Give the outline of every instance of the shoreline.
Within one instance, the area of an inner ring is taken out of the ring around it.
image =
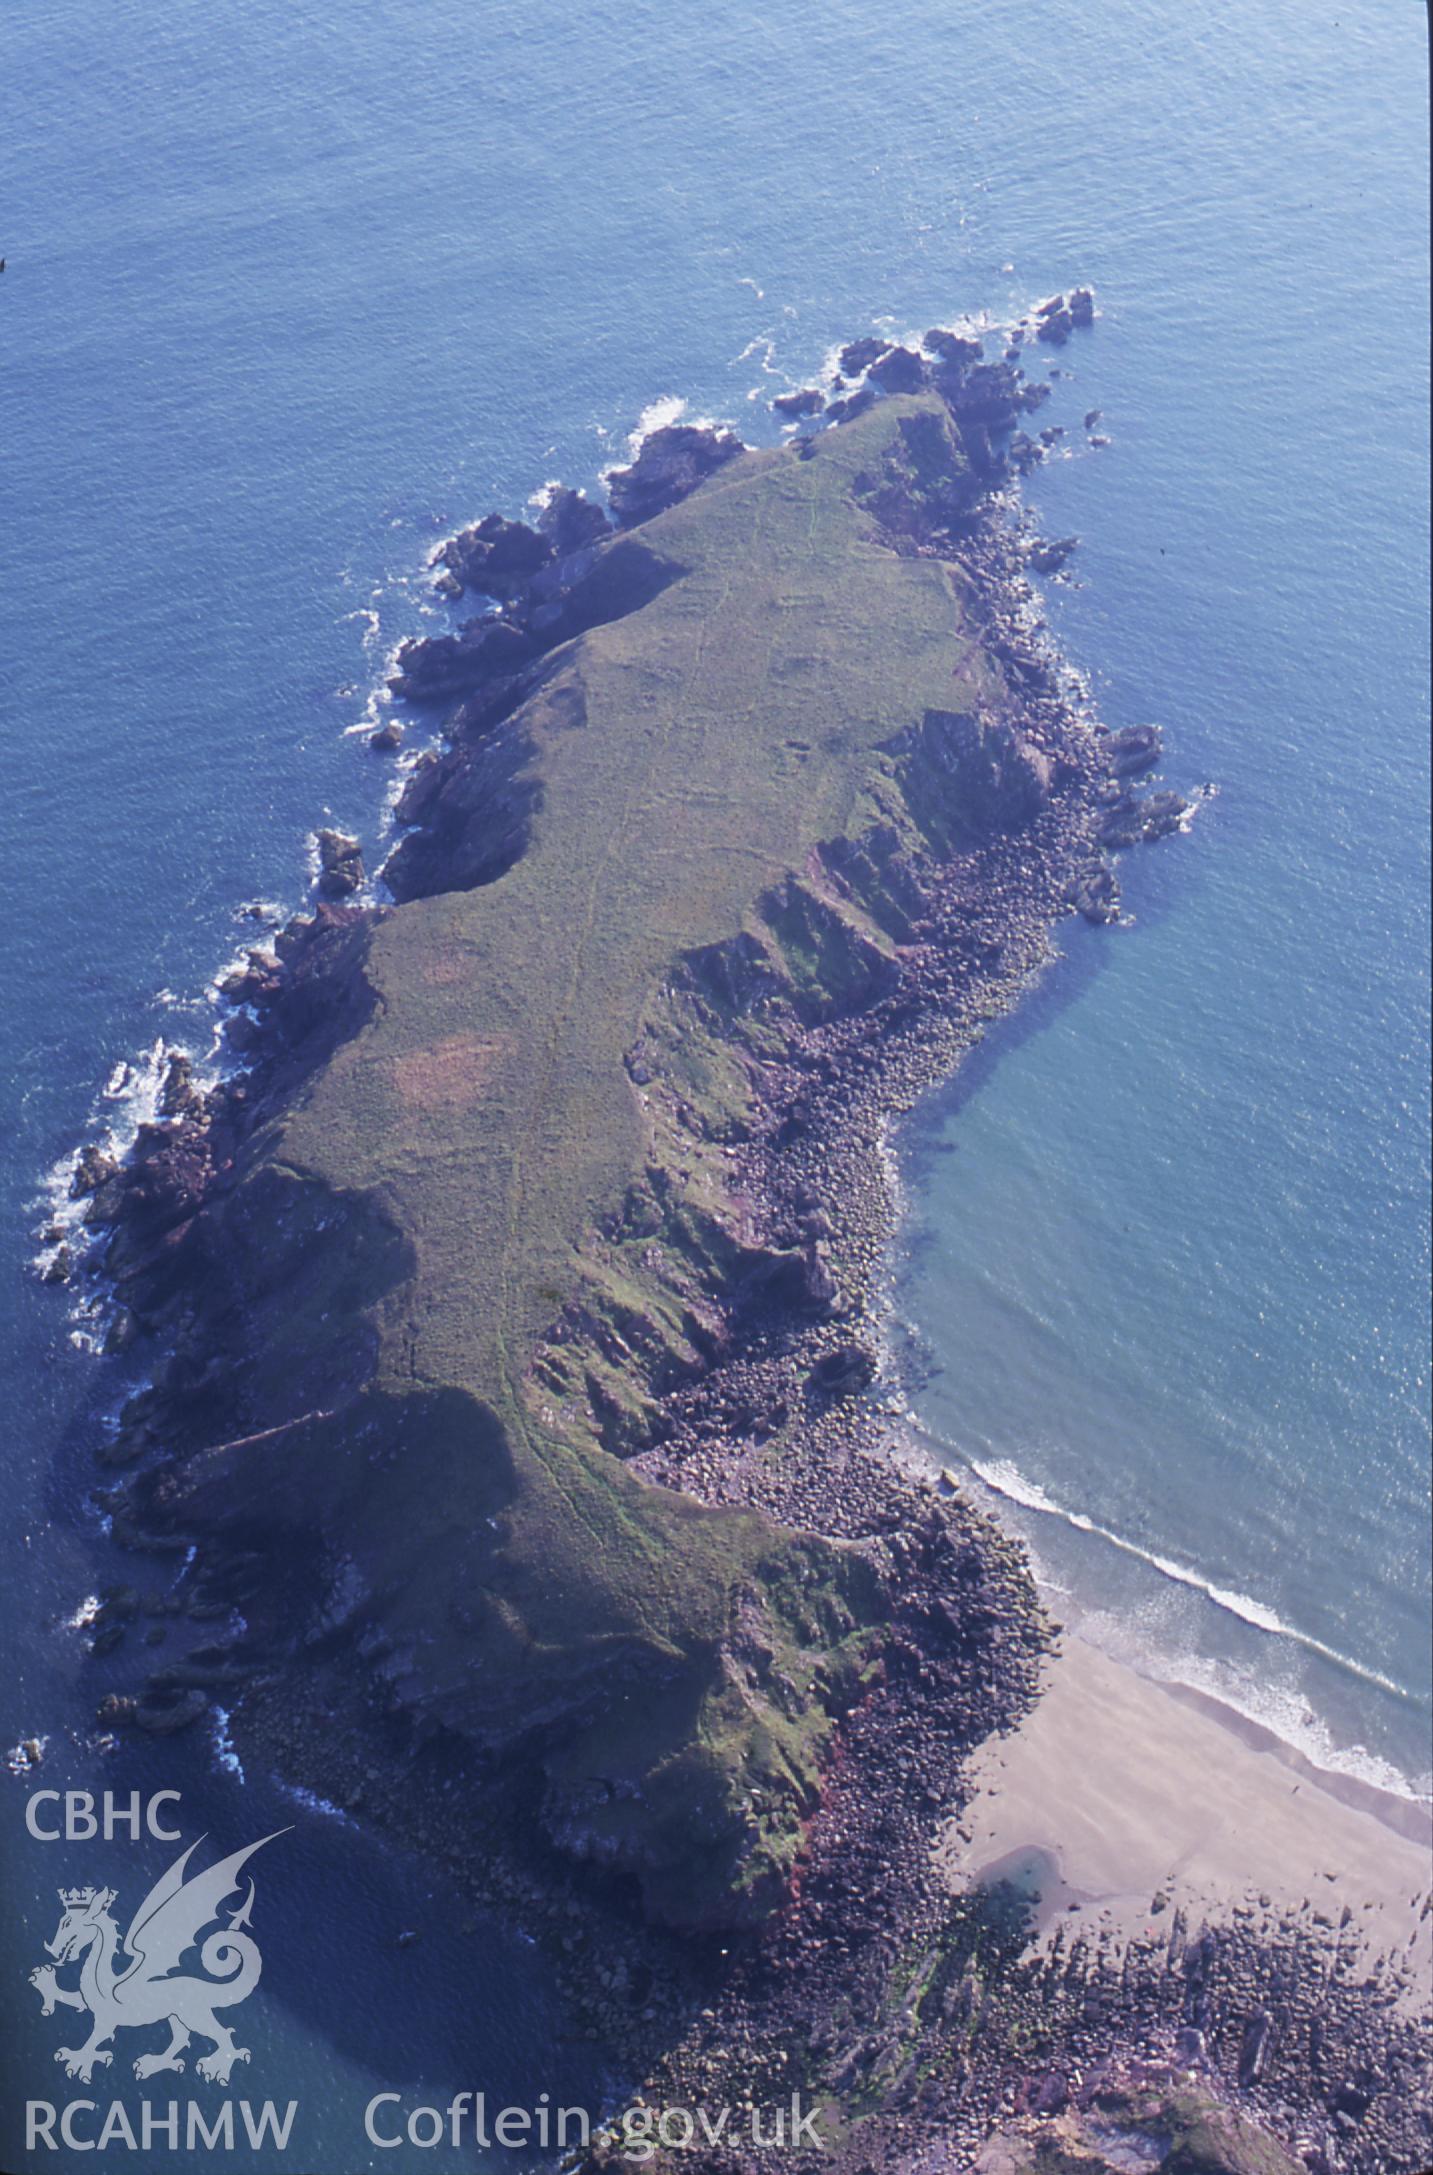
[[[971,1766],[976,1791],[946,1849],[949,1870],[979,1888],[1023,1852],[1047,1853],[1057,1871],[1059,1895],[1042,1899],[1041,1928],[1046,1937],[1073,1904],[1123,1935],[1148,1924],[1156,1895],[1206,1917],[1244,1908],[1321,1912],[1328,1922],[1347,1908],[1366,1944],[1400,1947],[1415,1975],[1425,1979],[1433,1960],[1433,1814],[1372,1786],[1318,1769],[1285,1741],[1205,1693],[1154,1678],[1067,1628],[1034,1712],[1015,1736],[983,1748]]]
[[[1133,1673],[1208,1712],[1229,1718],[1229,1724],[1261,1749],[1281,1748],[1288,1761],[1303,1768],[1325,1789],[1351,1803],[1400,1807],[1409,1818],[1390,1823],[1410,1836],[1433,1831],[1433,1782],[1426,1765],[1419,1774],[1361,1743],[1339,1744],[1332,1737],[1332,1722],[1310,1691],[1305,1694],[1311,1743],[1232,1694],[1181,1673],[1191,1667],[1217,1668],[1223,1659],[1214,1640],[1168,1652],[1146,1642],[1135,1610],[1118,1608],[1090,1579],[1073,1586],[1046,1572],[1039,1549],[1026,1527],[1010,1515],[1011,1504],[1026,1515],[1068,1524],[1070,1515],[1058,1507],[994,1482],[951,1443],[928,1431],[911,1396],[901,1421],[909,1437],[903,1448],[916,1474],[952,1473],[994,1521],[1030,1551],[1037,1586],[1047,1609],[1067,1630]],[[1235,1618],[1261,1639],[1311,1654],[1320,1666],[1373,1686],[1382,1697],[1402,1703],[1415,1715],[1422,1711],[1416,1694],[1384,1679],[1289,1624],[1261,1624],[1236,1609]],[[1216,1617],[1229,1608],[1194,1572],[1175,1573],[1095,1522],[1079,1531],[1148,1562],[1151,1573],[1191,1590]],[[1083,1627],[1107,1612],[1128,1643],[1117,1644]]]
[[[1025,1746],[1045,1628],[1019,1543],[967,1498],[948,1499],[894,1458],[868,1342],[881,1340],[880,1268],[897,1207],[883,1128],[951,1070],[1051,961],[1050,928],[1071,908],[1111,922],[1119,896],[1107,853],[1179,826],[1176,794],[1138,802],[1124,782],[1159,759],[1152,728],[1108,736],[1070,694],[1035,620],[1023,538],[1005,508],[951,551],[982,613],[976,640],[1008,677],[1010,708],[1030,740],[1001,744],[1012,775],[998,791],[1034,801],[959,852],[902,866],[884,844],[875,861],[821,862],[827,899],[847,884],[906,929],[899,975],[781,1016],[784,1043],[759,1050],[761,1088],[744,1131],[701,1135],[682,1101],[664,1102],[658,1045],[628,1069],[686,1157],[720,1141],[726,1197],[741,1204],[744,1276],[717,1285],[703,1366],[651,1391],[650,1413],[592,1393],[613,1462],[710,1507],[764,1513],[777,1532],[808,1533],[872,1567],[888,1614],[880,1673],[844,1694],[821,1794],[803,1813],[801,1868],[753,1947],[720,1968],[705,1954],[676,1955],[652,1925],[625,1929],[659,1986],[643,2016],[661,2045],[643,2058],[677,2092],[749,2056],[751,2083],[806,2018],[817,2075],[884,2091],[901,2111],[913,2089],[912,2026],[958,2041],[955,1972],[969,1925],[952,1928],[930,1847],[940,1810],[967,1803],[969,1752],[995,1729],[999,1745]],[[287,1437],[310,1455],[372,1356],[341,1354],[313,1409],[241,1432],[229,1416],[251,1328],[218,1310],[188,1320],[187,1369],[135,1402],[105,1462],[139,1468],[110,1494],[118,1537],[140,1548],[205,1536],[187,1597],[211,1618],[220,1601],[243,1603],[253,1631],[154,1675],[141,1698],[112,1701],[113,1720],[182,1728],[232,1688],[239,1751],[461,1864],[472,1845],[466,1807],[443,1793],[470,1778],[467,1757],[445,1742],[414,1779],[424,1739],[399,1703],[381,1716],[366,1706],[369,1678],[343,1640],[309,1666],[300,1619],[258,1570],[258,1509]],[[364,977],[368,934],[406,904],[488,882],[515,863],[442,861],[456,847],[474,760],[532,684],[492,677],[498,620],[466,644],[446,635],[404,650],[401,693],[431,696],[458,668],[477,677],[444,754],[407,773],[395,909],[367,909],[355,842],[331,832],[314,919],[290,924],[226,991],[259,1070],[206,1097],[172,1064],[144,1157],[99,1179],[93,1222],[111,1225],[144,1333],[165,1337],[175,1317],[174,1248],[222,1211],[260,1129],[368,1023],[377,996]],[[611,1939],[613,1895],[598,1894],[579,1818],[568,1863],[527,1835],[529,1891],[542,1918],[563,1918],[574,1974]],[[991,2033],[973,2098],[949,2110],[954,2135],[973,2140],[1023,2074],[1015,2040]],[[1218,2031],[1234,2032],[1250,1978],[1286,1967],[1276,1941],[1266,1956],[1238,1950],[1236,1976],[1207,2002]],[[560,1387],[571,1344],[594,1326],[580,1311],[542,1334],[533,1366]],[[739,987],[751,964],[735,938],[710,957],[699,1003]],[[1129,2041],[1164,2030],[1174,1989],[1163,1979],[1129,2011]],[[456,540],[470,551],[525,550],[534,533],[495,518]],[[898,495],[890,541],[941,557]],[[905,2115],[882,2112],[867,2146],[894,2161]],[[935,1979],[913,1991],[902,1975],[924,1942],[942,1959]],[[430,1066],[409,1080],[441,1112],[452,1079]],[[1086,2002],[1111,2000],[1102,1957],[1082,1965]],[[664,510],[637,499],[638,465],[624,474],[632,529]],[[196,1459],[156,1464],[157,1438],[174,1435]],[[873,341],[882,368],[935,368]],[[1084,2059],[1081,2017],[1061,2018],[1072,2058]],[[620,2007],[587,1986],[593,2012],[620,2023]],[[875,401],[855,394],[831,420],[856,420]],[[702,437],[695,451],[718,466],[737,455]],[[1018,2019],[1030,1989],[1017,1972],[1007,1996]],[[574,589],[558,588],[540,607],[564,614]],[[967,425],[977,455],[990,441],[979,418]],[[692,2023],[697,1983],[713,2005]]]

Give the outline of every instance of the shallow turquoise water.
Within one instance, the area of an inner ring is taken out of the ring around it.
[[[0,845],[12,905],[0,965],[5,1140],[6,1520],[0,1538],[0,1747],[48,1732],[47,1780],[121,1779],[88,1743],[105,1672],[59,1624],[95,1577],[84,1518],[95,1365],[68,1342],[61,1304],[24,1276],[39,1177],[85,1125],[110,1070],[162,1036],[203,1040],[202,986],[239,939],[237,901],[300,896],[307,832],[324,815],[373,835],[383,788],[357,726],[390,645],[423,618],[418,568],[434,536],[495,503],[515,510],[546,477],[589,482],[649,404],[671,395],[759,430],[764,397],[856,330],[1015,310],[1077,275],[1096,281],[1104,315],[1051,406],[1078,446],[1084,409],[1103,407],[1112,445],[1044,470],[1033,491],[1048,526],[1086,539],[1050,615],[1116,724],[1159,717],[1175,782],[1221,784],[1192,833],[1126,870],[1134,930],[1072,937],[1068,964],[912,1147],[914,1242],[899,1301],[932,1374],[916,1403],[934,1443],[1247,1601],[1298,1636],[1270,1633],[1048,1513],[1027,1514],[1040,1559],[1122,1640],[1268,1708],[1311,1741],[1418,1773],[1427,1763],[1426,1591],[1420,980],[1424,807],[1422,22],[1410,7],[1218,0],[1191,19],[1137,0],[1102,7],[791,3],[710,17],[687,5],[327,7],[24,0],[7,15],[0,352],[5,420],[0,606],[8,760]],[[265,2090],[303,2088],[336,2170],[367,2165],[351,2108],[390,2074],[512,2090],[593,2078],[530,1960],[512,1944],[439,1933],[405,1954],[437,2006],[403,1997],[387,1934],[420,1907],[423,1876],[300,1814],[304,1858],[272,1873]],[[28,1958],[51,1929],[52,1854],[22,1838],[23,1785],[0,1773],[8,1955]],[[125,1759],[124,1777],[177,1778],[214,1832],[246,1836],[267,1814],[197,1743]],[[52,2085],[52,2033],[23,1984],[0,1998],[18,2087]],[[291,1992],[337,1926],[352,1964],[304,2006]]]

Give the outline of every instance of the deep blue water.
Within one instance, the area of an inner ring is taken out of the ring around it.
[[[932,1444],[1237,1598],[1245,1616],[1050,1513],[1020,1510],[1042,1562],[1111,1639],[1273,1712],[1315,1746],[1419,1775],[1427,1766],[1423,1056],[1425,250],[1423,18],[1407,4],[1218,0],[1192,15],[1133,0],[1090,8],[806,0],[712,16],[683,1],[405,8],[23,0],[6,14],[0,203],[1,637],[7,756],[0,850],[11,905],[0,960],[7,1515],[0,1536],[0,1748],[44,1733],[50,1783],[173,1781],[226,1848],[277,1823],[258,1779],[242,1797],[200,1742],[103,1759],[89,1743],[106,1672],[60,1624],[95,1580],[83,1509],[97,1365],[70,1341],[62,1303],[25,1274],[40,1178],[90,1120],[110,1072],[163,1037],[204,1040],[203,986],[240,940],[238,901],[300,898],[308,832],[325,816],[374,835],[384,780],[357,727],[391,645],[428,610],[418,572],[435,535],[554,476],[587,483],[664,396],[760,430],[764,398],[854,331],[1016,311],[1077,275],[1098,284],[1103,315],[1050,408],[1082,450],[1081,413],[1101,406],[1112,445],[1050,466],[1031,492],[1048,526],[1086,539],[1050,616],[1115,724],[1159,718],[1176,782],[1219,782],[1193,833],[1126,867],[1132,930],[1070,936],[1067,960],[956,1098],[912,1132],[913,1229],[898,1298],[931,1371],[916,1406]],[[259,1882],[267,1968],[246,2091],[304,2094],[335,2175],[373,2164],[354,2109],[384,2085],[596,2092],[601,2051],[573,2044],[530,1952],[488,1930],[457,1934],[430,1879],[303,1813]],[[160,1865],[31,1844],[20,1826],[26,1783],[0,1773],[8,2092],[54,2094],[56,2030],[23,1982],[64,1883],[106,1876],[129,1902]],[[425,1912],[423,1942],[398,1953],[390,1936]]]

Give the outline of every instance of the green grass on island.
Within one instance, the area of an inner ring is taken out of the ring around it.
[[[344,1560],[373,1651],[414,1714],[491,1746],[538,1745],[546,1770],[545,1820],[558,1841],[638,1871],[654,1911],[713,1922],[766,1908],[794,1849],[838,1693],[868,1661],[879,1597],[865,1562],[827,1541],[779,1533],[754,1513],[708,1509],[639,1480],[608,1447],[640,1436],[655,1381],[695,1363],[721,1296],[759,1255],[729,1186],[729,1152],[746,1127],[753,1060],[779,1053],[782,1018],[816,1019],[882,985],[901,929],[878,887],[833,888],[817,846],[884,826],[916,843],[917,819],[904,791],[923,714],[1005,700],[998,674],[967,629],[968,596],[958,569],[883,542],[876,509],[959,493],[964,463],[937,398],[892,399],[797,451],[751,452],[603,554],[657,557],[665,584],[639,611],[570,640],[545,659],[537,689],[505,726],[539,789],[527,852],[496,882],[403,903],[374,929],[365,968],[378,1000],[369,1022],[305,1089],[239,1194],[264,1183],[266,1367],[302,1377],[355,1311],[377,1334],[371,1384],[356,1405],[313,1419],[273,1448],[217,1453],[221,1473],[241,1459],[269,1514]],[[743,998],[709,967],[736,943],[757,994]],[[920,819],[949,830],[960,810],[934,792]]]

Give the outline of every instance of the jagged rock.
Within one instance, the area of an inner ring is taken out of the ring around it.
[[[912,804],[921,810],[923,822],[937,841],[986,836],[996,832],[1020,830],[1049,800],[1051,772],[1048,758],[1001,719],[983,719],[966,712],[927,709],[920,726],[892,744],[905,754],[910,770]]]
[[[847,1344],[822,1355],[813,1366],[808,1377],[811,1387],[826,1396],[837,1397],[851,1394],[867,1386],[876,1376],[876,1362],[874,1356],[861,1345]]]
[[[849,421],[870,409],[875,403],[877,396],[875,390],[867,383],[843,398],[831,403],[827,410],[827,421],[834,423]]]
[[[166,1070],[158,1105],[161,1115],[169,1118],[199,1112],[203,1105],[203,1098],[192,1082],[192,1061],[186,1053],[173,1049],[166,1055]]]
[[[1102,411],[1098,408],[1093,408],[1085,412],[1083,419],[1083,426],[1088,432],[1102,419]]]
[[[807,1305],[824,1310],[835,1310],[839,1300],[839,1288],[821,1243],[814,1239],[807,1242],[804,1260],[804,1300]]]
[[[78,1199],[92,1195],[116,1175],[119,1166],[115,1158],[105,1149],[94,1143],[84,1145],[77,1157],[69,1188],[69,1198]]]
[[[1070,903],[1087,921],[1097,925],[1106,925],[1115,922],[1119,917],[1120,895],[1118,880],[1108,864],[1097,863],[1079,875],[1072,883],[1069,894]]]
[[[630,529],[688,496],[700,483],[745,450],[741,439],[732,431],[676,423],[653,432],[643,442],[636,459],[629,467],[611,472],[607,479],[612,512],[620,526]]]
[[[364,869],[359,842],[354,836],[325,828],[317,834],[320,869],[317,887],[322,897],[336,900],[350,895],[361,887],[364,880]]]
[[[871,365],[868,372],[868,381],[887,393],[912,393],[921,390],[927,379],[927,368],[921,357],[914,351],[901,345],[890,348]]]
[[[444,541],[437,556],[461,586],[502,602],[511,596],[554,554],[552,539],[527,525],[492,512],[477,524]]]
[[[439,701],[516,673],[537,655],[540,647],[529,634],[506,619],[490,616],[468,621],[456,634],[410,639],[401,645],[396,656],[396,670],[387,683],[391,691],[408,701]]]
[[[799,390],[776,395],[770,404],[774,412],[789,418],[800,418],[819,414],[825,406],[825,397],[818,388],[808,387]]]
[[[932,328],[925,333],[922,344],[926,350],[957,370],[967,368],[983,359],[983,346],[979,339],[963,335],[941,328]]]
[[[1265,2069],[1273,2038],[1273,2019],[1267,2010],[1259,2009],[1247,2022],[1241,2042],[1238,2066],[1239,2084],[1245,2089],[1258,2082]]]
[[[1094,320],[1094,298],[1092,290],[1087,287],[1078,287],[1070,291],[1068,302],[1069,313],[1074,324],[1079,327],[1088,327]]]
[[[578,490],[560,486],[550,494],[538,517],[538,530],[549,540],[558,559],[563,559],[596,543],[611,532],[612,524],[605,510]]]
[[[1182,2027],[1176,2038],[1174,2054],[1176,2063],[1183,2068],[1200,2068],[1206,2064],[1208,2053],[1205,2035],[1198,2027]]]
[[[389,719],[370,734],[367,745],[376,752],[383,753],[395,752],[402,746],[404,738],[404,728],[397,719]]]
[[[944,370],[939,373],[939,387],[961,424],[971,423],[991,432],[1009,428],[1020,414],[1040,405],[1048,396],[1049,387],[1028,382],[1017,367],[1004,361],[996,363],[981,363],[954,377]]]
[[[1068,536],[1060,539],[1039,541],[1032,544],[1028,553],[1030,564],[1040,574],[1052,574],[1060,570],[1077,548],[1080,540],[1075,536]]]
[[[1074,321],[1069,309],[1059,308],[1041,316],[1037,331],[1037,338],[1044,343],[1062,346],[1067,342],[1074,325]]]
[[[139,1332],[138,1319],[129,1307],[119,1307],[113,1315],[105,1335],[103,1348],[105,1353],[110,1356],[121,1354],[130,1348]]]
[[[1173,790],[1143,796],[1127,791],[1102,819],[1099,830],[1101,843],[1117,850],[1142,842],[1152,842],[1178,829],[1191,804],[1185,797]]]
[[[866,336],[847,343],[839,352],[837,367],[846,379],[856,379],[889,350],[892,343],[875,336]]]
[[[150,1735],[165,1736],[175,1734],[191,1726],[207,1712],[210,1704],[208,1694],[197,1686],[176,1690],[148,1690],[133,1710],[133,1721]]]
[[[1155,723],[1124,728],[1106,735],[1105,745],[1113,774],[1117,777],[1137,775],[1153,767],[1163,752],[1162,729]]]

